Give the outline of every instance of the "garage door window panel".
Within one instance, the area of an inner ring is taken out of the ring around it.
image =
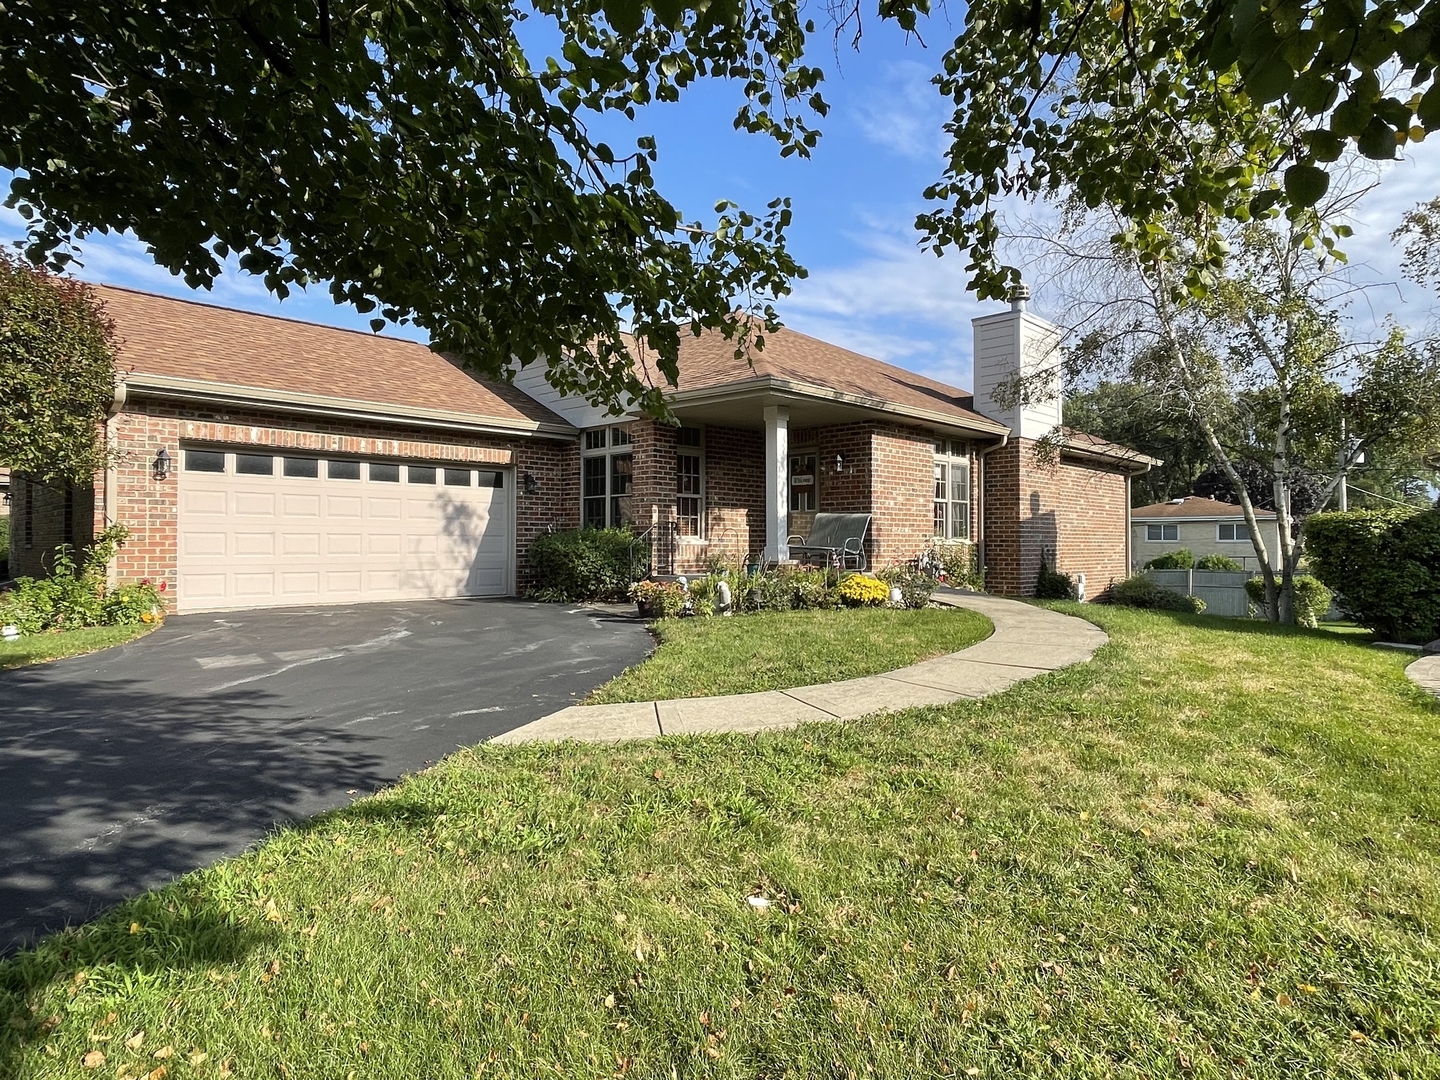
[[[185,470],[190,472],[221,473],[225,472],[226,455],[222,452],[195,450],[186,450],[184,456]]]
[[[371,482],[398,483],[400,478],[400,468],[397,464],[371,462],[368,467],[368,477]]]
[[[443,470],[445,486],[460,487],[472,487],[472,470],[464,470],[447,468]]]
[[[360,477],[360,462],[352,460],[328,460],[327,465],[327,477],[332,480],[358,481]]]
[[[408,466],[407,471],[407,479],[410,484],[434,485],[436,481],[436,471],[435,467],[415,466]]]
[[[236,453],[235,458],[235,471],[237,475],[274,476],[274,455],[267,455],[243,453]]]
[[[319,460],[314,458],[288,458],[284,458],[284,476],[292,478],[314,479],[319,477]]]

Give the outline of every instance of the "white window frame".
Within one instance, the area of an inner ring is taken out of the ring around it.
[[[940,539],[970,541],[972,528],[971,514],[972,480],[970,445],[962,440],[945,439],[937,436],[934,441],[933,475],[932,479],[935,485],[943,484],[946,498],[932,498],[933,520],[933,535]],[[956,500],[954,488],[957,470],[963,472],[963,498]],[[957,529],[956,516],[957,509],[963,512],[963,528]]]
[[[789,513],[809,513],[818,511],[819,467],[819,456],[817,447],[797,449],[789,454],[787,505]],[[810,472],[811,482],[808,486],[811,505],[800,507],[795,506],[797,490],[794,481],[796,477],[795,463],[806,458],[810,459],[811,467]]]
[[[620,527],[617,499],[633,494],[633,437],[628,425],[611,425],[603,428],[593,428],[582,431],[580,441],[581,453],[580,474],[580,520],[582,527]],[[585,491],[586,461],[604,459],[604,494],[599,496],[587,496]],[[614,489],[615,469],[613,458],[629,456],[632,463],[631,492],[618,495]],[[598,525],[593,525],[587,521],[586,502],[596,498],[604,499],[603,521]]]
[[[705,446],[705,428],[688,426],[677,429],[676,435],[674,468],[676,521],[681,540],[704,540],[706,533],[706,492],[707,476]],[[682,494],[679,490],[679,459],[682,455],[698,457],[699,461],[699,494]],[[694,498],[698,501],[695,533],[686,533],[681,525],[680,498]],[[697,431],[698,444],[681,443],[681,432]]]
[[[1146,533],[1145,542],[1152,542],[1169,543],[1178,541],[1178,524],[1157,524],[1145,523]],[[1152,530],[1159,530],[1159,536],[1151,535]],[[1172,533],[1168,536],[1164,535],[1167,529]]]
[[[1250,543],[1250,538],[1247,525],[1241,521],[1240,523],[1217,523],[1216,530],[1216,536],[1217,542],[1228,543]],[[1232,535],[1228,537],[1224,535],[1223,531],[1228,528],[1232,531]]]

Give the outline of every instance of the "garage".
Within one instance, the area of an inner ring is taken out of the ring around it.
[[[292,605],[327,604],[465,596],[501,596],[513,592],[513,484],[509,470],[461,463],[426,463],[182,445],[178,473],[178,542],[177,609],[184,612]]]

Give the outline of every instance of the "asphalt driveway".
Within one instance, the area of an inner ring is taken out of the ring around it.
[[[595,610],[525,602],[452,600],[173,617],[148,638],[98,654],[0,673],[0,953],[245,847],[283,823],[346,804],[448,754],[572,703],[650,651],[650,637],[637,621]]]

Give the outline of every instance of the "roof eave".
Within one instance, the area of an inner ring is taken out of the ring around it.
[[[955,428],[996,437],[1010,435],[1010,428],[977,414],[963,417],[935,410],[928,410],[861,395],[852,394],[813,384],[765,375],[735,381],[717,386],[673,393],[667,398],[672,406],[714,404],[767,394],[794,397],[845,405],[949,428]]]
[[[289,413],[386,422],[407,426],[467,431],[490,434],[575,438],[578,430],[565,422],[522,420],[308,394],[169,376],[132,372],[123,379],[128,392],[141,392],[151,396],[211,402],[217,404],[254,407]]]

